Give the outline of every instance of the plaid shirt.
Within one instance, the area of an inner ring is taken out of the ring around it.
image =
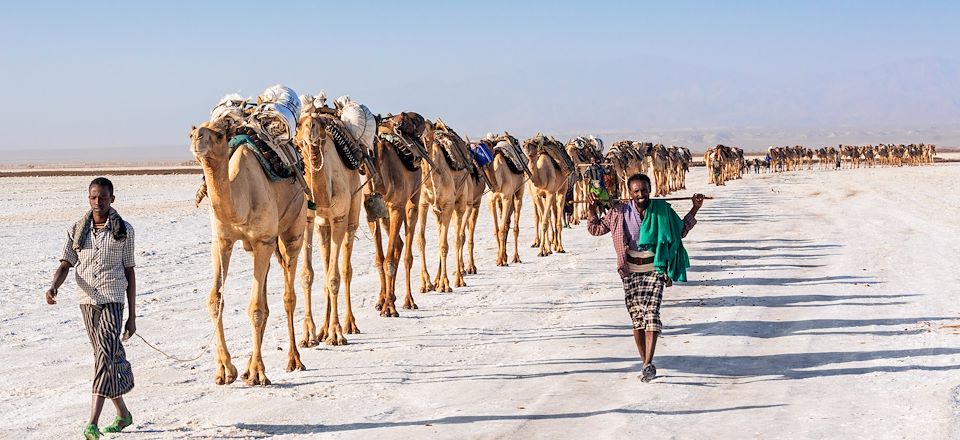
[[[622,279],[625,278],[630,274],[630,270],[627,268],[626,257],[629,241],[627,229],[624,218],[627,207],[626,203],[615,203],[603,218],[599,218],[594,214],[592,210],[588,210],[588,231],[591,235],[600,236],[608,233],[612,233],[613,244],[617,255],[617,269]],[[689,214],[683,218],[684,226],[681,235],[683,238],[696,223],[695,218]]]
[[[97,231],[92,225],[78,254],[73,247],[73,232],[77,227],[71,227],[68,231],[65,244],[59,260],[70,262],[75,268],[75,279],[79,289],[79,303],[97,305],[109,303],[125,303],[128,284],[124,268],[135,267],[134,248],[134,230],[129,223],[124,222],[127,232],[126,239],[119,241],[114,238],[108,221],[107,226]]]

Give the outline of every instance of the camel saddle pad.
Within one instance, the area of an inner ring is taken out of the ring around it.
[[[575,166],[571,158],[559,144],[551,142],[548,142],[543,145],[542,149],[566,175],[573,172],[575,168]]]
[[[355,139],[348,131],[341,120],[331,115],[321,115],[318,119],[323,126],[326,133],[331,136],[340,157],[344,164],[351,170],[358,170],[364,157],[365,151]]]
[[[525,160],[521,160],[524,156],[518,151],[516,147],[505,141],[499,141],[494,148],[494,154],[500,154],[505,158],[508,166],[513,173],[518,174],[522,174],[525,167]]]
[[[294,177],[293,172],[303,172],[303,165],[302,160],[298,161],[297,171],[293,171],[284,165],[274,150],[268,146],[261,140],[250,134],[238,134],[229,140],[230,154],[231,157],[239,148],[246,148],[253,153],[258,160],[266,176],[272,181],[278,181],[285,178],[290,178]],[[246,129],[242,128],[238,131],[243,131]]]
[[[434,142],[439,143],[443,151],[448,164],[453,171],[460,171],[465,169],[472,164],[468,151],[462,151],[462,146],[463,142],[456,136],[448,132],[442,131],[434,131]]]
[[[422,159],[419,153],[412,148],[408,147],[407,143],[400,136],[393,132],[392,127],[380,126],[378,129],[378,135],[380,139],[388,144],[393,146],[404,166],[410,171],[416,171],[420,170],[420,163]]]

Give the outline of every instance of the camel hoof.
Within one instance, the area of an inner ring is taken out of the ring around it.
[[[540,243],[536,242],[530,247],[532,248],[536,248],[540,247]]]
[[[305,369],[304,365],[302,363],[299,359],[289,360],[286,371],[288,372],[297,371],[304,371]]]
[[[565,253],[567,252],[563,249],[560,249],[555,252],[559,253]]]
[[[324,342],[325,345],[332,346],[342,346],[347,344],[347,341],[343,336],[337,337],[332,336],[327,338]]]
[[[418,308],[418,306],[416,304],[411,302],[412,303],[405,303],[402,307],[403,309],[408,310],[417,310]]]
[[[347,334],[360,334],[361,332],[356,325],[348,325],[346,331]]]
[[[227,385],[233,383],[237,378],[237,372],[236,368],[232,365],[225,365],[227,366],[220,365],[217,372],[214,376],[214,380],[217,385]]]
[[[466,273],[469,274],[476,274],[477,272],[477,268],[474,266],[467,268]]]
[[[463,279],[458,279],[455,283],[455,287],[459,288],[462,287],[467,287],[467,285]]]
[[[265,386],[272,384],[266,377],[264,373],[260,372],[261,373],[252,374],[248,371],[241,376],[242,378],[248,386],[256,386],[260,385]]]

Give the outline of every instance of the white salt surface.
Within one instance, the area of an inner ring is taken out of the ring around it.
[[[301,349],[306,371],[287,373],[281,272],[274,262],[268,285],[271,312],[263,346],[270,387],[213,384],[213,353],[185,363],[169,360],[136,338],[126,344],[137,386],[127,397],[136,425],[116,438],[357,438],[362,439],[461,438],[945,438],[957,436],[960,342],[957,293],[960,282],[960,165],[945,164],[932,167],[801,172],[750,176],[722,187],[707,187],[703,168],[692,170],[684,196],[698,190],[718,198],[705,204],[686,243],[691,256],[690,282],[667,289],[662,313],[665,329],[655,357],[661,378],[642,384],[610,238],[589,236],[582,225],[563,231],[567,254],[538,258],[532,244],[532,204],[526,200],[521,225],[521,263],[497,269],[489,208],[484,204],[477,233],[478,274],[467,277],[468,286],[446,294],[415,294],[420,308],[393,320],[379,317],[373,306],[378,287],[369,232],[361,228],[355,249],[354,304],[361,335],[348,335],[349,346]],[[72,271],[55,307],[43,301],[68,226],[85,212],[88,177],[2,178],[0,247],[7,256],[0,261],[0,438],[79,438],[88,411],[92,356],[77,305]],[[192,207],[198,176],[116,176],[116,208],[137,229],[138,332],[166,352],[184,358],[194,357],[211,339],[213,328],[205,304],[211,282],[209,221],[206,207]],[[230,269],[224,316],[229,346],[241,373],[250,353],[251,332],[246,313],[252,272],[249,257],[237,247]],[[436,242],[432,225],[428,231],[430,269],[435,268]],[[107,403],[101,425],[111,422],[114,410]],[[303,302],[301,297],[295,327],[300,335]],[[673,203],[682,216],[689,202]],[[419,261],[412,284],[419,291]]]

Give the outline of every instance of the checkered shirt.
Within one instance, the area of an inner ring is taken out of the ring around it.
[[[125,221],[127,238],[119,241],[114,238],[108,221],[106,226],[97,232],[92,224],[78,254],[73,247],[73,231],[79,228],[75,226],[68,230],[65,244],[59,260],[71,263],[75,269],[75,280],[78,287],[79,303],[97,305],[109,303],[125,304],[127,284],[124,268],[135,266],[134,249],[134,231],[131,225]]]
[[[628,230],[625,224],[625,217],[626,203],[615,203],[603,218],[595,216],[592,210],[588,210],[588,231],[591,235],[598,236],[611,233],[611,235],[617,257],[617,264],[618,272],[622,278],[625,278],[631,273],[627,266],[626,258],[627,250],[629,246]],[[682,230],[681,237],[685,237],[697,222],[694,216],[688,215],[683,218],[684,225]]]

